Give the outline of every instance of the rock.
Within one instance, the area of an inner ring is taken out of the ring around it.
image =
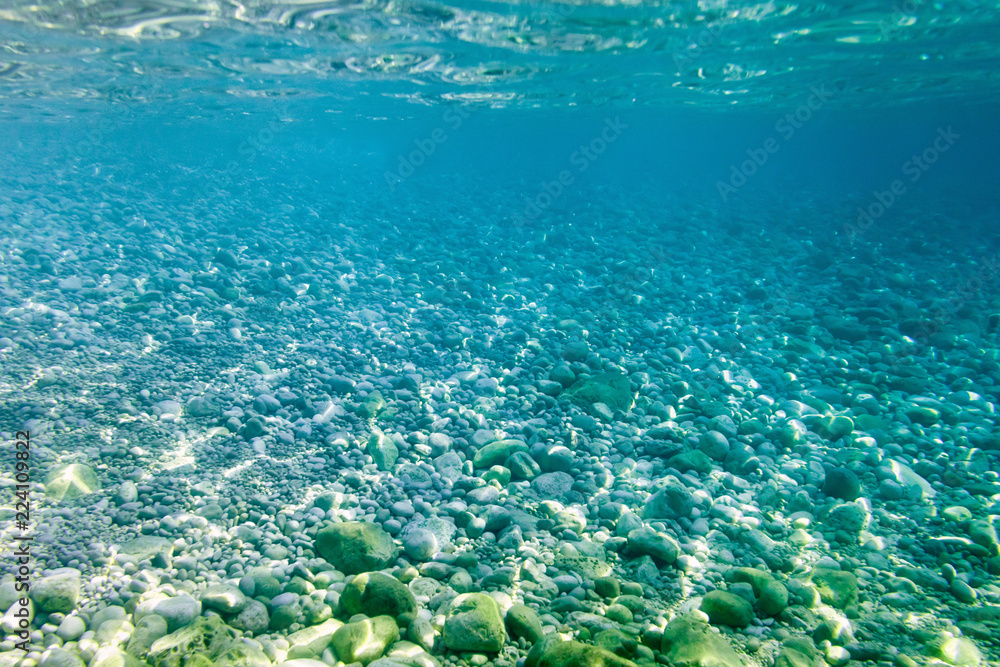
[[[81,571],[71,568],[58,568],[47,576],[41,578],[31,586],[31,598],[41,611],[67,613],[71,612],[75,607],[80,594],[81,582]]]
[[[700,450],[688,450],[673,456],[667,460],[667,466],[674,468],[682,473],[692,471],[704,474],[711,472],[714,467],[710,458]]]
[[[45,491],[47,496],[54,501],[70,500],[99,491],[101,487],[99,479],[93,468],[84,464],[74,463],[66,465],[59,466],[49,473],[45,482]]]
[[[593,642],[596,647],[607,650],[622,658],[631,660],[637,656],[638,650],[638,639],[627,634],[617,628],[609,628],[599,632],[593,637]]]
[[[367,395],[363,401],[359,405],[357,409],[357,414],[363,418],[368,419],[376,417],[386,406],[387,404],[381,393],[376,390]]]
[[[165,538],[156,536],[140,536],[126,543],[121,547],[120,554],[128,556],[138,562],[149,560],[154,567],[168,568],[172,566],[173,543]]]
[[[341,607],[348,615],[361,614],[371,617],[382,615],[397,617],[402,614],[416,611],[415,598],[408,588],[395,578],[381,573],[360,573],[349,582],[341,594],[340,603]]]
[[[761,611],[765,616],[774,617],[779,615],[788,606],[789,600],[789,594],[785,585],[777,581],[772,581],[765,586],[761,591],[758,601],[758,605]]]
[[[664,630],[661,642],[661,652],[671,667],[745,667],[743,662],[723,636],[713,631],[708,624],[692,615],[684,615],[676,618],[669,623]]]
[[[853,432],[855,425],[852,419],[846,416],[826,415],[816,421],[814,425],[815,432],[825,439],[835,441]]]
[[[388,471],[392,469],[396,462],[399,454],[398,449],[392,439],[381,433],[376,433],[371,435],[368,441],[366,449],[366,453],[370,455],[377,467],[381,470]]]
[[[648,555],[668,565],[673,564],[678,558],[680,551],[679,546],[674,540],[663,534],[658,533],[651,528],[646,526],[632,530],[628,534],[628,550],[635,555]]]
[[[823,488],[824,493],[835,498],[848,501],[854,501],[862,495],[862,488],[860,480],[857,475],[852,470],[845,468],[832,468],[827,470]]]
[[[752,621],[754,617],[752,605],[741,597],[725,591],[715,590],[705,595],[701,603],[701,611],[707,614],[712,624],[741,628],[747,627]]]
[[[871,516],[863,500],[840,504],[831,509],[824,519],[824,523],[835,530],[844,532],[852,538],[858,538],[862,532],[867,529],[870,523]]]
[[[992,556],[1000,555],[1000,541],[996,527],[990,520],[982,519],[970,521],[968,528],[968,534],[971,540],[977,544],[987,549]]]
[[[809,576],[809,581],[815,586],[823,602],[837,609],[842,609],[857,604],[859,593],[857,578],[852,573],[826,568],[815,568]]]
[[[80,637],[87,629],[86,624],[81,617],[74,615],[70,615],[65,617],[59,625],[56,631],[56,635],[65,642],[72,641]]]
[[[549,499],[562,502],[571,491],[574,480],[572,476],[564,472],[549,472],[538,476],[531,481],[531,489],[536,496],[540,499]]]
[[[61,648],[54,648],[44,652],[38,662],[38,667],[87,667],[81,658],[74,653]]]
[[[140,602],[133,613],[133,618],[136,625],[146,615],[155,614],[161,617],[166,621],[169,632],[173,632],[189,624],[201,615],[202,609],[202,603],[183,592],[171,598],[159,593]]]
[[[410,531],[403,540],[403,545],[405,553],[411,558],[418,561],[427,561],[432,559],[439,550],[438,542],[435,536],[430,530],[422,529]]]
[[[244,609],[247,603],[247,598],[238,588],[227,584],[215,584],[208,587],[200,596],[200,600],[205,607],[227,614],[233,614],[238,613]]]
[[[490,652],[499,652],[503,647],[505,640],[505,629],[499,606],[494,599],[484,593],[465,593],[452,600],[444,625],[443,636],[444,643],[449,649],[457,651]]]
[[[257,635],[266,632],[270,623],[270,618],[267,607],[258,600],[248,600],[246,606],[236,617],[231,620],[232,627],[242,631],[248,632],[252,635]]]
[[[797,637],[786,640],[783,644],[780,651],[774,663],[774,667],[827,667],[823,655],[816,649],[811,640],[805,637]]]
[[[519,452],[528,452],[528,446],[522,440],[508,439],[494,441],[485,445],[477,451],[474,457],[473,462],[475,468],[488,468],[492,466],[502,464],[512,455]]]
[[[699,450],[711,459],[720,462],[724,461],[730,450],[730,445],[728,440],[725,435],[717,431],[709,431],[699,438]]]
[[[930,647],[932,655],[955,667],[974,667],[982,664],[983,658],[982,653],[973,641],[967,637],[946,635],[933,642]]]
[[[213,663],[213,667],[271,667],[272,663],[267,657],[261,649],[241,642],[234,644],[228,649]]]
[[[689,517],[694,506],[694,496],[683,484],[671,480],[668,484],[651,496],[647,501],[643,509],[642,515],[645,520],[658,519],[664,519],[675,520],[679,518]]]
[[[162,617],[155,614],[150,614],[135,622],[135,628],[125,648],[126,653],[139,659],[144,659],[155,641],[165,636],[168,632],[167,623]]]
[[[126,504],[138,501],[138,492],[136,484],[130,480],[126,480],[119,485],[116,495],[116,501],[120,504]]]
[[[588,408],[595,403],[603,403],[613,410],[627,411],[633,406],[634,396],[629,378],[622,373],[609,372],[578,381],[569,387],[565,393],[574,402]]]
[[[511,472],[512,478],[516,479],[531,480],[538,476],[541,472],[540,466],[534,460],[527,452],[514,452],[506,462],[506,466]]]
[[[191,664],[191,659],[196,653],[210,660],[215,660],[228,650],[239,637],[239,632],[226,625],[220,617],[211,617],[199,617],[193,623],[155,641],[150,649],[147,660],[152,667],[186,667]]]
[[[330,644],[333,637],[344,625],[340,620],[330,618],[318,625],[308,627],[291,634],[287,638],[289,645],[287,655],[288,659],[319,657]]]
[[[635,667],[635,663],[616,655],[608,650],[576,641],[563,641],[556,635],[550,635],[543,640],[537,642],[528,655],[525,661],[525,667]]]
[[[331,525],[317,533],[315,542],[317,553],[347,575],[382,569],[396,560],[397,548],[391,536],[379,526],[362,522],[344,522]]]
[[[541,622],[536,612],[531,608],[522,604],[515,604],[508,609],[505,615],[505,626],[512,639],[524,638],[529,644],[533,644],[541,638],[543,632]]]
[[[366,665],[382,656],[386,648],[399,638],[398,627],[393,617],[382,615],[357,622],[345,624],[333,634],[330,644],[341,661],[348,664],[358,662]]]
[[[775,581],[773,576],[769,573],[760,569],[745,567],[734,569],[728,576],[728,581],[736,583],[746,583],[750,584],[755,595],[759,598],[763,593],[765,587]]]
[[[122,649],[116,646],[105,646],[97,650],[87,667],[141,667],[146,664],[133,656],[122,651]]]

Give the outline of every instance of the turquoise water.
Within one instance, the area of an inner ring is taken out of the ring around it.
[[[30,435],[30,464],[12,454],[0,470],[0,534],[5,548],[33,535],[30,574],[5,563],[0,584],[0,667],[142,665],[452,667],[724,667],[1000,664],[1000,350],[1000,5],[987,3],[487,2],[127,0],[47,3],[0,1],[0,432],[6,444]],[[31,494],[31,520],[19,522],[16,491]]]

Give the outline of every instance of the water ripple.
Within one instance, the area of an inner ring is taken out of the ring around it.
[[[902,103],[934,96],[996,98],[1000,92],[997,34],[1000,15],[995,4],[968,1],[941,4],[912,0],[901,10],[876,1],[801,5],[785,0],[721,0],[637,2],[633,0],[536,2],[475,0],[449,4],[412,0],[244,0],[92,0],[88,2],[16,0],[0,10],[0,77],[2,98],[101,97],[111,89],[132,90],[134,100],[235,89],[242,83],[253,90],[310,89],[327,80],[396,82],[403,88],[390,91],[421,102],[446,101],[493,105],[592,104],[622,101],[716,105],[771,103],[794,97],[812,85],[838,77],[848,82],[842,102],[883,104],[887,98]],[[866,91],[881,90],[876,100]]]

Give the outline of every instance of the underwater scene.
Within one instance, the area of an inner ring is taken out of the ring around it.
[[[0,0],[0,667],[998,667],[1000,658],[1000,9],[996,0],[796,3],[784,0]]]

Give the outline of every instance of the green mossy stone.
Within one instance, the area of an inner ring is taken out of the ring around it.
[[[808,578],[815,587],[824,603],[841,610],[857,604],[859,595],[858,581],[855,575],[849,572],[824,568],[816,568]]]
[[[713,468],[712,460],[703,452],[699,450],[688,450],[675,455],[668,459],[667,466],[675,468],[681,472],[694,471],[703,474],[711,472]]]
[[[347,624],[338,629],[333,635],[330,644],[340,660],[348,664],[359,662],[365,665],[381,657],[387,647],[399,638],[398,627],[393,617],[383,615],[361,621]]]
[[[505,627],[499,606],[494,599],[484,593],[468,593],[459,596],[452,601],[443,629],[443,641],[449,649],[457,651],[490,652],[499,652],[503,647],[505,640]]]
[[[691,615],[684,615],[676,618],[670,622],[664,630],[661,643],[661,652],[671,667],[744,667],[744,663],[723,636],[715,631],[706,623]]]
[[[780,582],[776,581],[772,581],[765,586],[762,590],[758,600],[758,607],[765,616],[774,617],[778,615],[787,608],[789,601],[789,594],[787,588]]]
[[[575,382],[565,393],[572,401],[585,407],[589,407],[596,403],[603,403],[613,410],[628,411],[634,403],[634,396],[629,378],[625,375],[620,373],[609,372]]]
[[[208,665],[224,653],[238,640],[240,633],[226,625],[218,616],[206,617],[199,617],[192,623],[155,641],[148,652],[147,662],[153,667],[187,667],[192,664],[191,657],[197,654],[208,660]]]
[[[611,628],[602,631],[596,634],[593,639],[594,645],[599,648],[606,650],[620,657],[631,660],[635,658],[638,652],[638,642],[637,638],[631,636],[616,628]]]
[[[376,390],[369,394],[365,398],[360,404],[357,409],[357,414],[363,418],[374,418],[385,408],[387,404],[380,392]]]
[[[736,628],[743,628],[748,626],[754,618],[753,608],[749,602],[741,597],[724,591],[717,590],[709,592],[702,598],[701,609],[709,618],[713,625],[725,625]]]
[[[347,615],[363,614],[370,617],[385,615],[394,617],[417,611],[417,606],[414,596],[407,587],[394,577],[376,572],[359,574],[347,584],[341,595],[340,606]]]
[[[486,444],[477,451],[473,459],[474,468],[489,468],[493,466],[502,464],[512,455],[518,452],[527,452],[528,448],[527,444],[521,440],[511,439],[503,439]]]
[[[533,644],[542,637],[542,625],[538,615],[532,608],[522,604],[515,604],[508,609],[505,615],[505,627],[512,638],[516,640],[523,637],[529,644]]]
[[[747,567],[742,567],[736,569],[729,573],[728,580],[734,583],[747,583],[751,585],[755,595],[759,598],[767,585],[774,581],[774,577],[770,573],[760,569]]]
[[[396,560],[397,548],[391,536],[379,526],[362,522],[344,522],[331,525],[319,531],[314,544],[319,555],[335,566],[339,570],[347,574],[358,574],[382,569]]]
[[[854,429],[855,425],[852,419],[846,416],[829,415],[825,415],[815,423],[815,432],[827,440],[835,441],[852,433]]]
[[[528,655],[525,662],[525,667],[635,667],[635,663],[619,656],[605,649],[575,641],[563,641],[556,635],[549,635],[541,641],[537,642]]]
[[[826,667],[827,663],[810,639],[803,637],[795,637],[784,642],[774,663],[774,667]]]
[[[289,645],[287,657],[291,659],[304,658],[312,658],[320,656],[329,645],[335,633],[343,627],[344,623],[335,619],[329,619],[320,624],[311,626],[290,634],[287,638]]]
[[[72,464],[58,466],[50,472],[46,478],[45,487],[46,496],[55,501],[70,500],[93,493],[101,489],[100,481],[94,469],[84,464],[74,463]]]

